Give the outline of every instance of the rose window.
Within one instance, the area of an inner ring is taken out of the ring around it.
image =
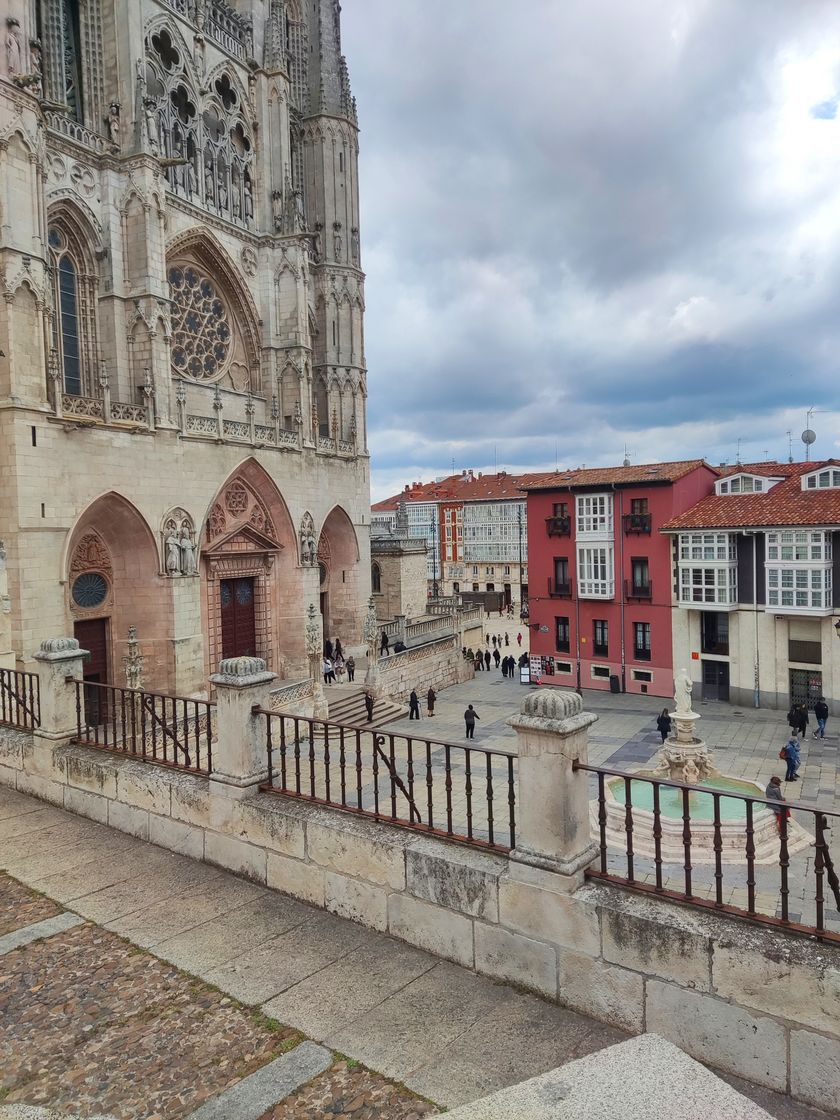
[[[178,376],[201,380],[215,380],[224,372],[231,354],[232,334],[227,307],[210,280],[193,266],[174,267],[169,270],[170,293],[173,302],[172,347],[172,367]]]

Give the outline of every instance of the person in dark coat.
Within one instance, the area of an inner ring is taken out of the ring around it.
[[[355,673],[355,661],[351,653],[345,664],[348,676],[348,682],[353,682]]]
[[[827,719],[829,715],[829,709],[824,697],[820,697],[814,707],[814,712],[818,727],[814,732],[814,738],[824,738]]]
[[[809,717],[807,709],[804,704],[798,704],[798,717],[797,728],[800,738],[806,737],[807,733],[807,729],[809,722]]]
[[[434,716],[434,710],[436,699],[436,694],[433,688],[430,687],[427,694],[427,714],[430,718]]]
[[[491,655],[489,649],[485,651],[484,658],[485,665],[486,671],[489,671],[491,659]]]
[[[506,656],[501,662],[501,670],[503,678],[507,678],[508,672],[508,661]]]
[[[474,739],[475,720],[481,719],[480,718],[475,711],[472,704],[470,704],[464,713],[465,726],[467,739]]]
[[[788,714],[787,720],[794,733],[801,737],[805,735],[809,720],[807,711],[803,704],[793,704]]]
[[[380,644],[380,656],[386,655],[390,655],[389,643],[389,639],[387,634],[384,630],[381,635]]]
[[[330,639],[326,639],[324,643],[324,657],[332,660],[333,656],[333,644]]]
[[[507,633],[507,631],[504,636],[504,641],[505,647],[509,647],[509,637]]]
[[[666,707],[663,709],[656,722],[661,736],[661,740],[663,744],[670,733],[672,721]]]
[[[492,644],[494,648],[494,650],[497,644],[497,639],[495,635],[493,635],[492,638]]]
[[[374,698],[370,691],[366,689],[364,699],[367,716],[367,722],[372,722],[374,711]]]
[[[497,647],[493,652],[493,657],[495,666],[498,670],[500,661],[501,660],[500,653]]]
[[[786,800],[781,789],[781,779],[777,776],[772,776],[765,790],[765,797],[770,800],[782,803]],[[782,819],[790,817],[790,809],[784,808],[780,805],[777,809],[774,805],[772,809],[776,816],[777,827],[780,833],[782,832]]]
[[[420,717],[419,701],[416,690],[412,689],[409,699],[409,720],[418,719],[419,721]]]
[[[335,658],[343,657],[343,650],[342,645],[340,639],[337,638],[335,642]]]

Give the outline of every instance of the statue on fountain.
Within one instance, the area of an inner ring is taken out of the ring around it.
[[[679,716],[684,715],[693,715],[691,703],[693,684],[685,669],[681,669],[678,675],[674,678],[675,690],[674,696],[675,704],[675,715]]]
[[[706,745],[695,733],[695,724],[701,717],[693,711],[691,703],[693,684],[686,670],[681,668],[674,678],[674,692],[675,710],[671,713],[674,730],[669,738],[665,740],[657,756],[657,765],[652,775],[693,785],[701,781],[715,776],[719,773],[714,765],[713,756]]]

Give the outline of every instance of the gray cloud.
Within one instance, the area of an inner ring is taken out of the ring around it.
[[[568,0],[530,0],[516,8],[497,0],[346,0],[343,13],[344,43],[360,108],[364,263],[367,273],[367,345],[371,445],[377,490],[422,471],[425,477],[459,466],[552,467],[556,441],[562,464],[616,462],[626,439],[637,459],[712,453],[722,459],[739,435],[773,455],[787,452],[786,428],[810,405],[837,409],[840,137],[840,9],[833,0]],[[836,416],[823,418],[823,455],[837,450],[828,432]]]

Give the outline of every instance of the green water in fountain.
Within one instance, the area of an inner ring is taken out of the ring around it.
[[[716,791],[737,793],[747,796],[762,796],[755,784],[725,777],[702,780],[697,785]],[[660,785],[659,790],[660,811],[662,815],[669,818],[681,819],[683,815],[683,790]],[[689,800],[692,821],[714,821],[714,797],[701,793],[690,793]],[[653,786],[649,781],[634,780],[630,782],[632,808],[653,812]],[[720,821],[743,821],[745,817],[745,802],[736,798],[721,796],[720,801]],[[615,800],[622,805],[626,804],[626,782],[622,779],[613,779],[608,783]],[[759,804],[754,812],[765,808]]]

